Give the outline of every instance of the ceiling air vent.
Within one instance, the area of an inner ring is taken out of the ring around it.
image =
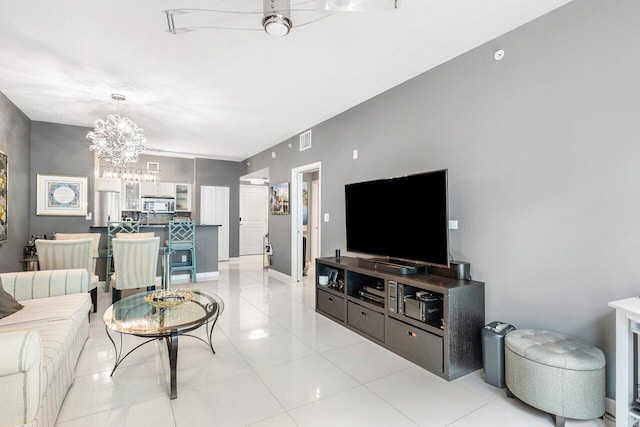
[[[300,151],[302,151],[311,148],[312,142],[312,131],[310,130],[306,132],[305,132],[300,135]]]

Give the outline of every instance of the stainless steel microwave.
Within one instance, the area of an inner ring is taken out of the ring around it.
[[[156,213],[175,213],[175,198],[144,197],[142,199],[142,211],[147,213],[151,212]]]

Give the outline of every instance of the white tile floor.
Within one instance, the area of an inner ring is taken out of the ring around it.
[[[110,293],[99,292],[99,311],[91,316],[90,335],[76,368],[76,379],[67,396],[58,419],[57,427],[94,426],[220,426],[224,427],[241,426],[263,427],[314,426],[395,426],[474,426],[554,426],[549,416],[514,399],[507,399],[502,391],[483,382],[481,370],[451,382],[447,382],[314,312],[313,271],[299,284],[287,283],[274,279],[262,268],[262,256],[248,256],[236,261],[220,263],[219,279],[196,283],[196,287],[216,293],[225,301],[226,307],[216,327],[213,340],[217,354],[213,355],[202,342],[185,337],[180,339],[178,359],[178,398],[172,401],[168,397],[168,361],[166,346],[160,343],[151,343],[135,351],[110,378],[115,352],[106,335],[101,315],[110,303]],[[605,426],[604,420],[568,421],[567,426]],[[137,337],[125,337],[126,344],[140,342]]]

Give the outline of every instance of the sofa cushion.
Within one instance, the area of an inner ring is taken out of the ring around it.
[[[3,289],[1,278],[0,281],[0,320],[18,311],[24,307]]]
[[[57,296],[68,294],[88,292],[91,279],[87,269],[76,269],[74,270],[48,270],[16,272],[4,273],[0,274],[3,284],[4,289],[19,301]]]
[[[20,325],[29,323],[48,322],[63,319],[70,319],[77,321],[78,316],[87,316],[91,307],[91,301],[88,293],[74,294],[38,299],[19,301],[25,308],[11,316],[0,319],[0,332],[2,332],[4,327],[8,325]]]

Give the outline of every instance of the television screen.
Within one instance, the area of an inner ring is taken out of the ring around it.
[[[348,251],[437,266],[449,266],[448,217],[447,184],[447,169],[436,171],[385,179],[349,184],[345,185],[346,227],[347,247]]]

